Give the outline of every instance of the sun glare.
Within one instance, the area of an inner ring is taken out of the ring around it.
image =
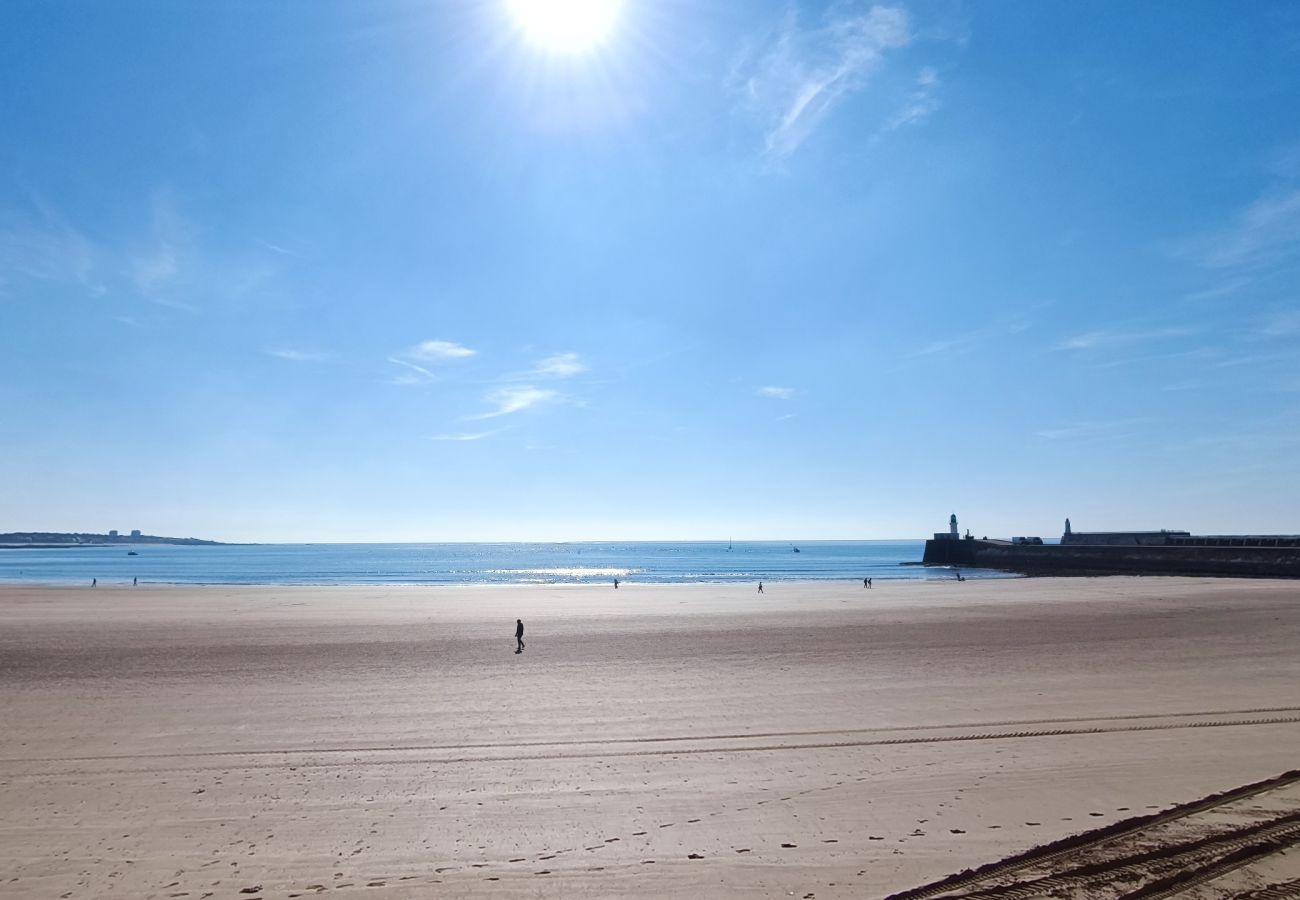
[[[507,0],[507,6],[516,24],[529,42],[549,51],[559,53],[577,53],[596,47],[610,32],[616,23],[623,0]]]

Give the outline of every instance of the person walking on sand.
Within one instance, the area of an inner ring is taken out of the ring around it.
[[[760,581],[758,584],[757,592],[761,594],[764,593],[763,583]]]
[[[97,578],[92,578],[92,587],[96,587],[97,585]]]
[[[138,586],[138,577],[133,577],[133,586]]]
[[[517,642],[517,648],[515,652],[518,654],[523,652],[525,645],[523,638],[524,632],[524,626],[521,619],[517,619],[517,625],[515,634]]]
[[[613,583],[614,589],[617,590],[619,586],[619,580],[616,578],[614,578]]]
[[[869,589],[872,588],[872,579],[869,577],[863,579],[864,587]]]

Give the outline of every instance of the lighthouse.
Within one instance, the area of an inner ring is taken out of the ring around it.
[[[950,517],[950,526],[949,537],[954,540],[959,539],[958,521],[954,512]]]

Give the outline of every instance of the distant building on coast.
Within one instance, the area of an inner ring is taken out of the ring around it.
[[[108,531],[108,537],[111,539],[116,539],[119,537],[119,533],[117,529],[113,529]]]
[[[141,531],[138,529],[133,529],[130,533],[130,539],[137,540],[141,538]]]
[[[937,533],[925,546],[923,564],[1001,569],[1030,574],[1100,575],[1121,574],[1208,575],[1300,578],[1300,535],[1194,535],[1184,530],[1075,532],[1068,518],[1059,543],[1048,544],[1036,537],[1014,537],[1010,540],[959,538],[954,514],[947,533]]]
[[[949,532],[940,532],[934,533],[934,540],[960,540],[958,525],[958,521],[954,512],[950,517]]]

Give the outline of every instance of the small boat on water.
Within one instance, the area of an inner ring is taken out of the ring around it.
[[[130,556],[138,556],[138,553],[135,551],[128,551],[127,555]]]

